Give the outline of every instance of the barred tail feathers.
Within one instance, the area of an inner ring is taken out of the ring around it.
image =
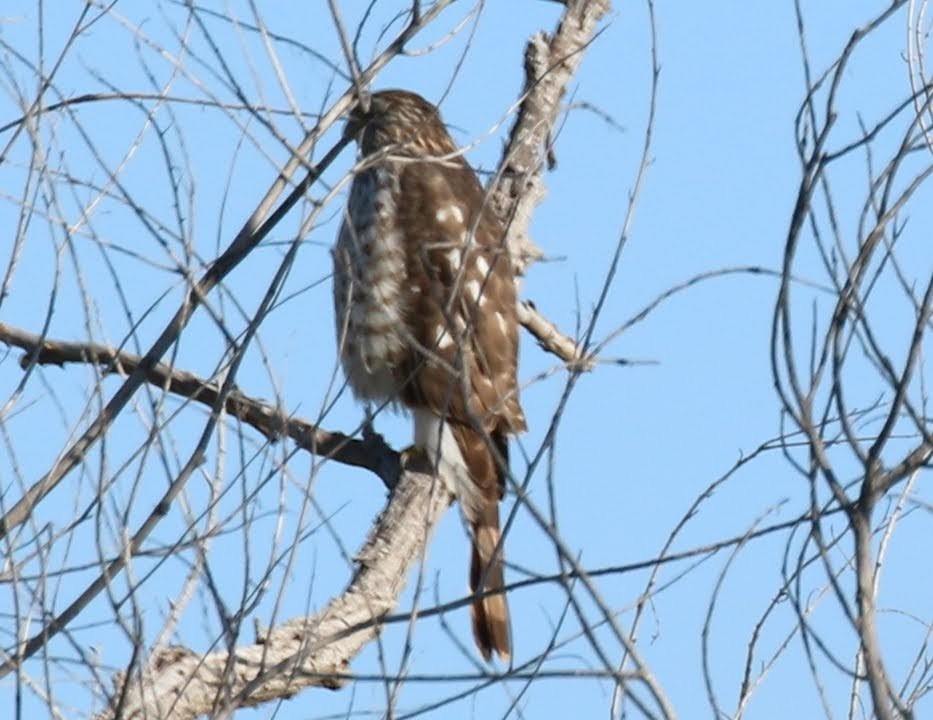
[[[496,524],[472,524],[473,536],[470,573],[470,588],[473,593],[495,592],[476,599],[471,607],[471,618],[475,642],[485,660],[489,661],[494,651],[505,663],[510,660],[511,648],[508,606],[504,589],[502,550],[499,546],[500,534],[498,523],[498,512],[495,508]]]
[[[489,443],[490,438],[467,424],[447,421],[425,409],[416,409],[414,413],[415,427],[415,444],[424,450],[442,478],[451,483],[471,530],[470,590],[474,593],[492,593],[475,599],[470,610],[474,637],[481,654],[488,662],[494,652],[506,663],[511,657],[511,648],[508,605],[504,592],[503,551],[501,544],[498,505],[504,489],[504,477]],[[504,434],[493,431],[492,440],[496,451],[507,461],[507,441]]]

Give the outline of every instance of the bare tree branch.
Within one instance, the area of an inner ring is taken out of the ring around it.
[[[223,410],[263,434],[268,440],[275,441],[285,436],[293,440],[299,448],[336,462],[371,470],[391,489],[398,474],[398,455],[386,445],[378,435],[369,435],[363,442],[338,432],[327,431],[306,420],[289,415],[282,409],[243,394],[235,388],[224,397]],[[67,363],[87,363],[99,366],[106,372],[126,376],[142,367],[142,358],[134,354],[96,343],[71,342],[46,338],[0,323],[0,342],[26,350],[20,361],[21,366],[38,365],[63,365]],[[178,396],[194,400],[211,408],[215,407],[221,396],[221,386],[189,372],[171,367],[164,363],[158,363],[145,371],[145,380],[152,385]]]
[[[500,217],[507,219],[507,242],[515,268],[522,275],[528,265],[541,257],[541,252],[534,244],[528,234],[533,211],[546,195],[543,177],[546,156],[551,151],[550,142],[567,87],[583,59],[586,48],[596,35],[598,23],[610,9],[609,0],[568,0],[566,9],[553,35],[538,33],[528,43],[525,53],[525,86],[518,112],[500,161],[497,179],[492,187],[490,201]]]
[[[118,675],[110,709],[97,715],[96,720],[158,718],[162,720],[189,720],[203,714],[215,717],[234,708],[258,705],[271,700],[290,697],[310,686],[338,689],[345,681],[342,677],[355,656],[381,632],[380,621],[395,608],[412,567],[422,556],[433,529],[453,500],[444,484],[423,473],[408,471],[402,473],[386,505],[356,557],[358,568],[347,588],[318,614],[286,621],[250,646],[238,647],[233,654],[223,651],[201,655],[180,647],[168,647],[156,653],[140,677]]]

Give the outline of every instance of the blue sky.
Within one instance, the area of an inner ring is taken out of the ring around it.
[[[737,272],[679,293],[609,344],[604,355],[651,362],[627,367],[606,365],[579,381],[566,408],[549,478],[544,465],[530,481],[531,500],[546,508],[550,486],[557,497],[561,535],[588,569],[629,564],[654,558],[692,502],[738,461],[781,433],[768,353],[776,278]],[[793,7],[790,2],[659,3],[656,9],[661,73],[651,163],[622,258],[594,337],[605,338],[670,286],[705,271],[748,266],[778,270],[800,173],[793,125],[805,88]],[[124,102],[99,102],[42,118],[49,157],[67,176],[100,186],[108,179],[77,131],[79,122],[111,168],[124,161],[119,181],[165,228],[113,198],[94,203],[70,250],[41,210],[31,224],[10,296],[0,305],[0,320],[38,333],[46,317],[51,287],[58,285],[48,333],[53,337],[121,344],[131,324],[117,300],[117,283],[139,325],[127,349],[145,348],[177,306],[183,286],[171,269],[186,251],[171,230],[183,226],[190,248],[207,261],[228,243],[288,156],[275,134],[297,144],[303,131],[293,116],[275,115],[273,133],[242,112],[179,104],[157,115],[171,163],[140,108]],[[550,259],[531,269],[521,293],[569,333],[588,320],[618,241],[643,142],[651,79],[650,35],[643,3],[617,3],[573,83],[545,199],[533,219],[533,237]],[[301,522],[314,529],[296,545],[291,568],[273,573],[270,591],[253,616],[284,619],[321,606],[346,583],[352,555],[384,501],[383,486],[369,474],[330,463],[313,473],[307,457],[290,458],[287,473],[274,470],[288,449],[261,452],[261,438],[231,425],[152,542],[170,542],[184,520],[185,504],[202,504],[214,480],[226,493],[219,512],[236,514],[246,490],[257,489],[249,542],[234,527],[212,544],[214,576],[229,607],[237,607],[246,573],[255,582],[271,552],[286,552]],[[727,568],[712,616],[712,685],[726,712],[734,712],[749,636],[781,584],[781,565],[806,539],[800,530],[752,542],[732,560],[725,550],[678,579],[693,561],[666,566],[658,577],[672,585],[654,597],[639,632],[639,646],[682,718],[710,713],[703,678],[700,631],[719,577]],[[548,2],[491,3],[439,48],[392,61],[374,85],[412,89],[436,102],[476,168],[494,169],[522,82],[521,53],[531,32],[551,29],[562,7]],[[268,318],[236,381],[247,395],[279,399],[289,411],[315,419],[332,396],[335,359],[328,273],[342,194],[307,236],[278,307]],[[172,95],[236,101],[218,78],[222,65],[174,4],[120,4],[78,39],[55,80],[63,97],[109,90],[151,92],[173,69],[148,43],[170,50],[192,76],[178,80]],[[808,486],[776,449],[741,468],[706,501],[672,546],[682,552],[797,516],[808,507]],[[45,471],[88,407],[98,408],[87,367],[48,368],[31,377],[9,427],[3,463],[31,482]],[[921,643],[933,593],[929,572],[915,572],[920,551],[929,540],[926,511],[905,518],[891,543],[881,598],[881,631],[895,684],[901,683]],[[106,449],[115,507],[131,503],[130,527],[137,525],[190,450],[205,419],[201,409],[185,409],[171,420],[167,459],[132,456],[146,436],[146,402],[116,424]],[[845,74],[831,148],[858,138],[858,113],[871,127],[909,93],[903,12],[867,41]],[[523,400],[530,427],[511,457],[518,478],[539,446],[567,380],[555,361],[526,336],[522,345]],[[795,636],[750,703],[747,718],[817,717],[822,710],[799,638]],[[236,333],[245,325],[235,303],[252,313],[310,206],[294,212],[231,278],[212,306]],[[256,34],[205,15],[227,65],[250,101],[288,108]],[[526,717],[606,717],[613,691],[608,681],[560,678],[532,683],[518,704]],[[311,690],[286,703],[242,712],[242,717],[312,718],[353,713],[381,716],[387,692],[380,682],[363,682],[334,694]],[[456,512],[449,513],[428,552],[420,604],[460,597],[466,588],[467,541]],[[817,73],[836,57],[853,31],[884,5],[833,0],[805,8],[808,47]],[[536,585],[510,595],[517,663],[544,650],[565,597],[555,586]],[[260,8],[270,30],[336,59],[340,48],[324,2]],[[347,84],[302,48],[278,43],[280,66],[298,106],[312,114]],[[406,671],[416,675],[468,672],[475,668],[433,619],[419,622]],[[510,580],[558,571],[548,538],[520,508],[507,543]],[[816,605],[812,620],[825,644],[849,665],[857,647],[818,566],[805,575],[803,594]],[[139,565],[135,577],[156,569],[142,596],[146,632],[155,632],[187,569],[184,558]],[[866,184],[865,158],[856,154],[832,175],[843,237],[853,246]],[[179,345],[178,366],[208,376],[223,356],[223,337],[202,310]],[[910,205],[903,264],[921,287],[931,273],[929,188]],[[111,606],[103,599],[88,610],[72,635],[77,645],[98,645],[104,664],[125,663],[126,639],[110,627]],[[95,492],[100,455],[51,496],[36,523],[65,523]],[[893,360],[901,359],[913,318],[896,288],[881,287],[874,306]],[[501,716],[523,685],[513,681],[434,711],[437,717]],[[0,41],[35,58],[37,18],[33,3],[13,2],[0,17]],[[627,628],[648,576],[642,571],[600,577],[601,595]],[[20,140],[1,174],[0,222],[15,227],[28,153]],[[217,640],[217,625],[199,597],[182,621],[175,641],[205,651]],[[351,668],[363,674],[399,668],[404,629],[395,627]],[[66,2],[45,17],[46,64],[60,50],[82,3]],[[96,193],[63,177],[50,213],[74,223]],[[409,681],[397,701],[400,716],[453,693],[457,684]],[[845,717],[850,679],[819,655],[820,678],[834,714]],[[803,284],[795,290],[802,349],[811,310],[824,317],[834,298]],[[592,652],[579,637],[547,661],[546,669],[573,671],[594,666]],[[786,602],[764,627],[761,664],[795,626]],[[867,405],[884,389],[874,370],[855,367],[851,380],[855,404]],[[345,393],[321,422],[330,429],[352,430],[362,411]],[[397,8],[379,5],[360,42],[362,60],[383,43],[378,31]],[[470,6],[456,6],[413,46],[426,48],[455,28]],[[87,714],[88,696],[73,677],[56,677],[58,699]],[[104,520],[78,531],[80,542],[111,549],[119,532]],[[53,604],[61,610],[93,575],[94,568],[61,578]],[[376,425],[397,448],[411,440],[407,420],[384,413]],[[5,401],[22,378],[15,353],[0,358],[0,390]],[[796,273],[815,284],[828,283],[814,253],[804,250]],[[8,76],[0,93],[0,122],[18,116]],[[467,612],[446,617],[455,635],[470,648]],[[249,8],[233,2],[205,7],[249,21]],[[324,180],[336,183],[353,163],[349,150]],[[342,3],[346,26],[354,28],[364,4]],[[182,179],[181,206],[174,207],[169,164]],[[839,472],[851,480],[858,467],[840,450]],[[0,474],[1,489],[15,498],[16,474]],[[877,150],[886,159],[899,135],[881,136]],[[14,62],[16,83],[34,91],[27,72]],[[598,634],[611,658],[621,650],[603,629]],[[130,26],[140,26],[143,50],[136,56]],[[181,53],[176,35],[187,33],[194,56]],[[310,495],[315,505],[303,519],[297,508]],[[558,634],[563,640],[579,631],[574,620]],[[843,563],[851,544],[844,542],[833,561]],[[78,563],[81,549],[56,550]],[[62,637],[52,652],[75,652]],[[0,707],[14,689],[3,680]],[[104,399],[118,386],[107,378]]]

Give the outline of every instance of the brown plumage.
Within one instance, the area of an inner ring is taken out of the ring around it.
[[[517,374],[518,325],[515,304],[515,282],[501,224],[486,203],[484,192],[474,172],[458,152],[435,107],[416,94],[395,89],[371,94],[368,110],[355,109],[345,131],[358,142],[365,167],[354,177],[345,218],[335,249],[335,304],[341,360],[350,385],[357,397],[368,401],[398,403],[413,412],[415,443],[451,483],[472,532],[470,587],[473,592],[501,591],[504,586],[498,503],[503,494],[508,461],[508,435],[526,429],[518,397]],[[511,654],[508,609],[504,592],[474,600],[472,618],[476,644],[487,661],[494,652],[507,661]]]

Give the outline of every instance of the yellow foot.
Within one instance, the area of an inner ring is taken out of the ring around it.
[[[424,449],[415,445],[411,445],[403,449],[400,453],[400,464],[403,469],[409,469],[413,471],[431,474],[433,473],[433,466],[428,457]]]

